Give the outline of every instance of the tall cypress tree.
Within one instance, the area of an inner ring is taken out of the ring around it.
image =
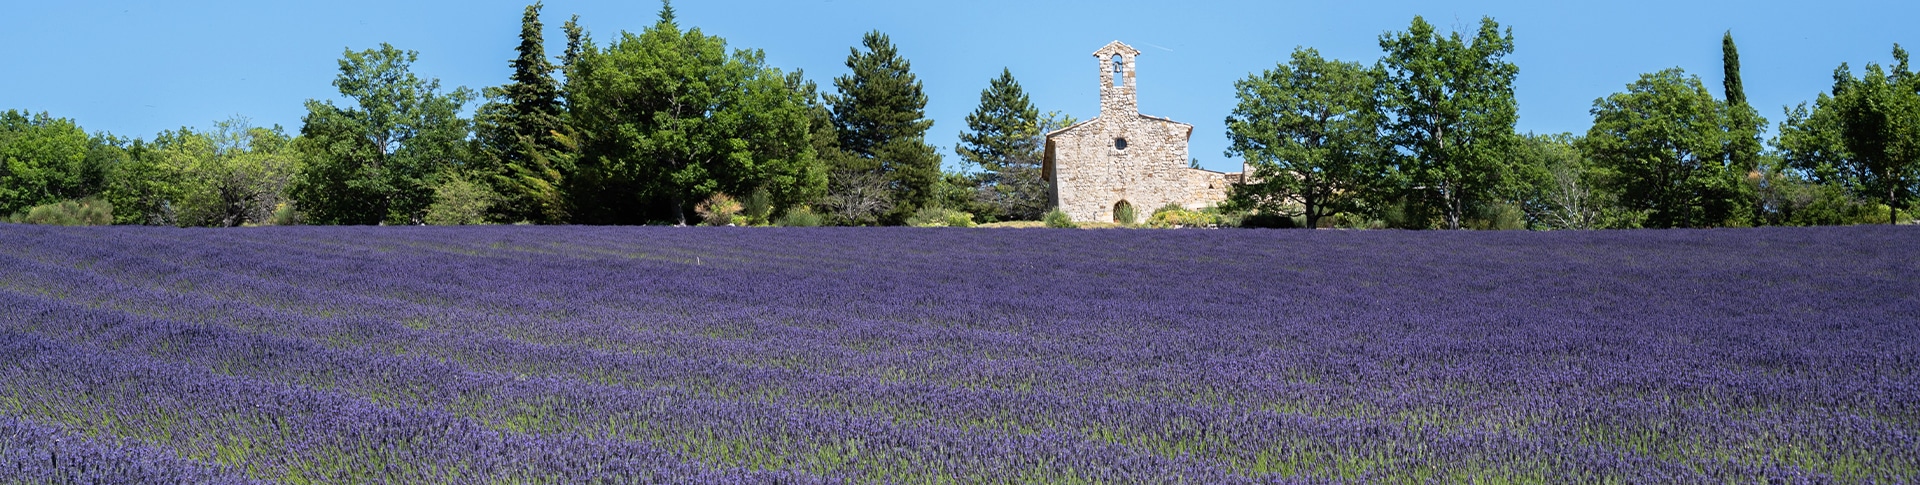
[[[923,114],[927,99],[921,83],[910,71],[910,63],[900,55],[888,36],[873,30],[863,37],[864,50],[852,48],[845,64],[852,72],[834,79],[838,94],[828,96],[841,147],[848,155],[849,164],[836,172],[876,171],[885,177],[891,197],[891,212],[884,215],[885,222],[899,222],[931,201],[940,175],[941,156],[925,141],[925,133],[934,123]]]
[[[1747,103],[1742,82],[1740,62],[1738,50],[1729,30],[1723,35],[1723,67],[1724,75],[1723,82],[1726,102],[1731,105],[1746,105]]]
[[[1762,148],[1761,131],[1766,122],[1747,102],[1742,81],[1739,53],[1729,30],[1723,37],[1723,83],[1728,125],[1727,161],[1731,170],[1753,182],[1762,182],[1765,175],[1758,172]],[[1765,206],[1758,201],[1759,186],[1754,183],[1739,186],[1740,195],[1754,210],[1750,222],[1758,224],[1765,220]]]

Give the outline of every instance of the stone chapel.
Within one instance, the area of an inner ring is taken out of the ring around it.
[[[1136,58],[1141,52],[1117,40],[1093,53],[1099,64],[1101,108],[1099,116],[1046,134],[1043,175],[1050,184],[1050,203],[1078,222],[1115,222],[1117,208],[1130,205],[1138,222],[1143,222],[1153,211],[1170,203],[1194,210],[1225,201],[1230,183],[1237,183],[1241,174],[1189,168],[1188,143],[1194,126],[1164,118],[1140,114],[1137,107]]]

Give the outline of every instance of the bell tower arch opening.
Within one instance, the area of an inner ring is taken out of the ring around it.
[[[1136,58],[1141,52],[1117,40],[1093,53],[1100,65],[1101,95],[1101,116],[1124,117],[1138,115],[1136,95]]]

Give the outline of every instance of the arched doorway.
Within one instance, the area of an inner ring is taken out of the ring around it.
[[[1113,222],[1121,224],[1134,224],[1136,215],[1133,207],[1127,200],[1122,200],[1113,205]]]

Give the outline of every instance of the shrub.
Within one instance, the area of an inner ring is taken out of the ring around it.
[[[88,198],[86,199],[65,201],[33,207],[10,218],[10,222],[45,225],[76,226],[111,225],[113,221],[111,204],[98,199]]]
[[[741,201],[742,210],[738,216],[744,220],[738,225],[762,225],[769,224],[773,209],[773,202],[770,193],[766,188],[762,187],[755,190],[747,197]]]
[[[922,208],[907,220],[907,224],[914,227],[976,227],[972,213],[942,208]]]
[[[1114,209],[1114,222],[1123,225],[1133,225],[1137,219],[1135,211],[1131,204],[1123,202],[1116,205]]]
[[[1046,214],[1043,219],[1047,228],[1076,228],[1077,224],[1066,213],[1056,208]]]
[[[695,212],[702,217],[702,224],[716,226],[732,225],[736,223],[735,216],[742,213],[743,205],[732,197],[722,193],[717,193],[695,206]]]
[[[1494,203],[1480,208],[1467,222],[1468,227],[1479,230],[1523,230],[1528,228],[1525,213],[1516,205],[1505,203]]]
[[[268,225],[284,226],[285,225],[297,225],[302,224],[304,220],[304,216],[294,208],[292,204],[288,202],[280,202],[276,207],[270,218],[266,221]]]
[[[1282,214],[1270,212],[1259,212],[1246,215],[1242,218],[1238,227],[1253,228],[1290,229],[1299,228],[1302,224],[1296,222],[1295,218]]]
[[[1155,210],[1147,222],[1148,227],[1161,228],[1200,227],[1210,227],[1218,224],[1218,220],[1214,215],[1199,211],[1190,210],[1175,204],[1169,204],[1159,209]]]
[[[789,209],[775,224],[786,227],[815,227],[823,225],[824,221],[822,216],[813,212],[810,208],[804,207]]]
[[[485,185],[463,176],[451,176],[434,189],[434,201],[421,221],[430,225],[474,225],[487,223],[486,215],[503,198]]]

